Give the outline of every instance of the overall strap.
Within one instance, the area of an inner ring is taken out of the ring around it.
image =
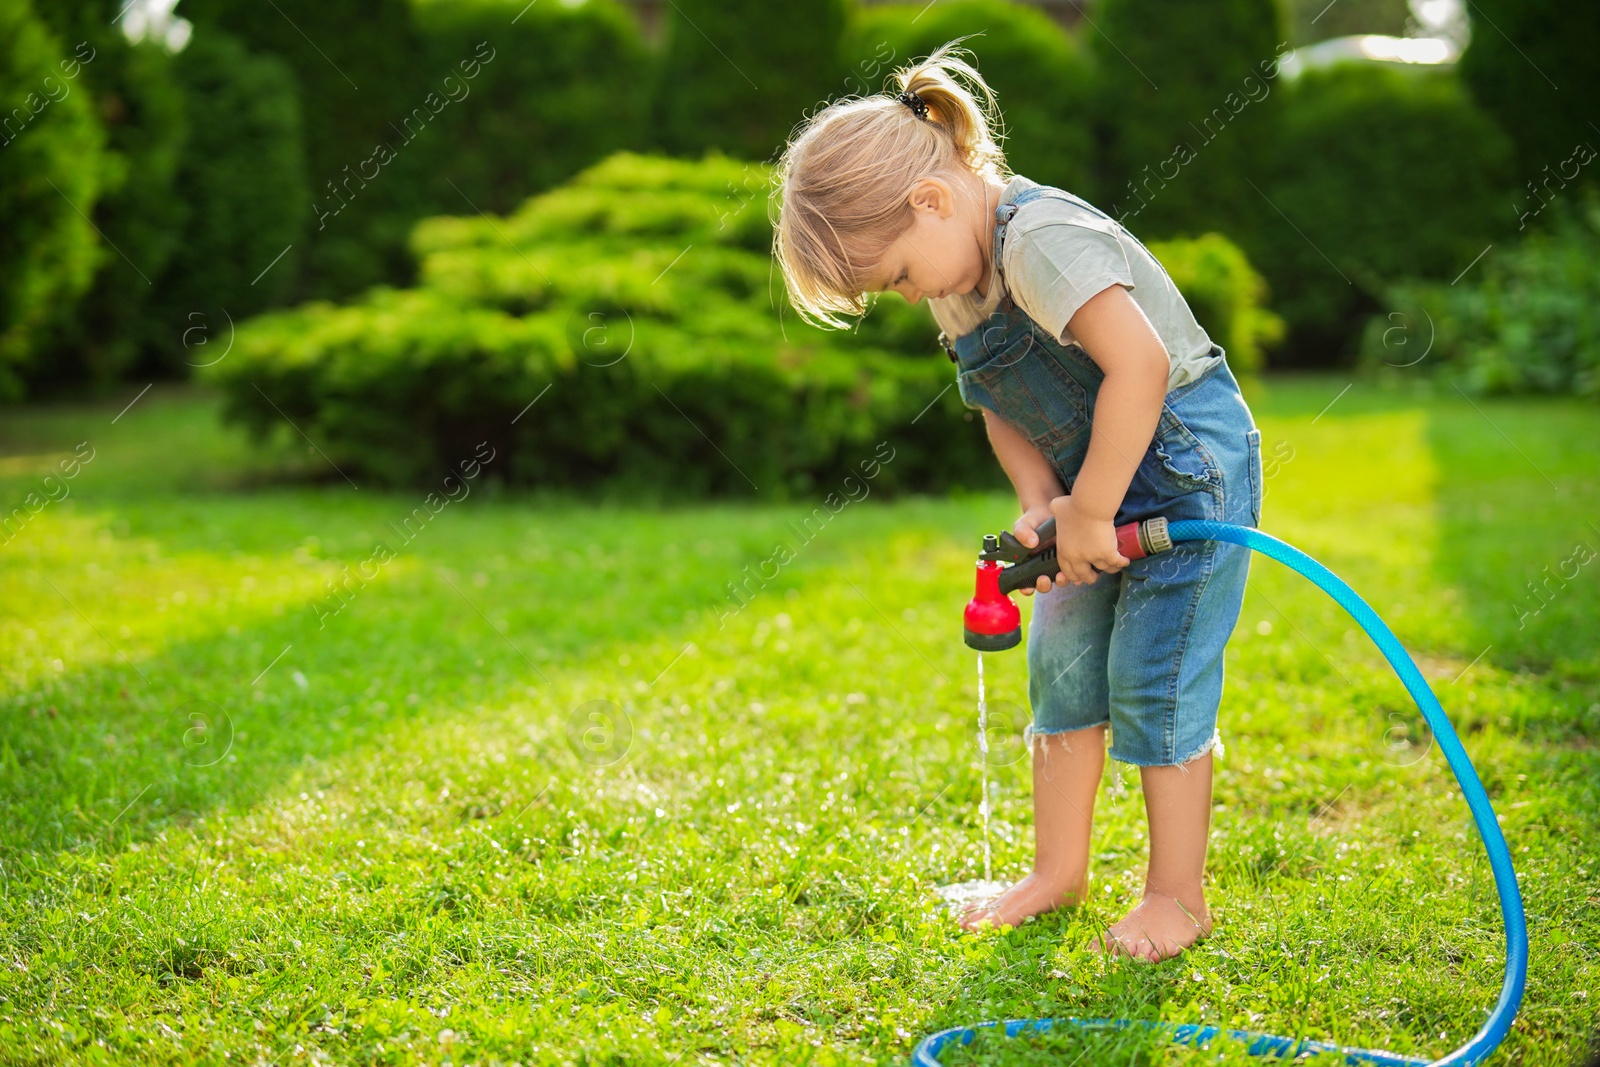
[[[1121,224],[1105,212],[1072,193],[1052,186],[1036,185],[1019,193],[1010,203],[1000,205],[996,210],[996,224],[993,246],[993,267],[1004,281],[1003,258],[1004,239],[1008,224],[1020,208],[1032,202],[1043,199],[1054,199],[1068,202],[1116,225],[1120,228]],[[1006,295],[1002,301],[1002,307],[1014,304],[1007,284]]]

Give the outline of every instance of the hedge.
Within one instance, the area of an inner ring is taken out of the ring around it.
[[[1600,400],[1600,321],[1593,312],[1600,303],[1600,199],[1592,196],[1576,206],[1553,205],[1544,226],[1516,245],[1492,251],[1467,279],[1452,283],[1402,283],[1389,290],[1386,313],[1368,323],[1362,358],[1367,367],[1391,374],[1437,374],[1470,392],[1572,394]]]
[[[493,469],[516,484],[682,496],[754,494],[777,497],[822,493],[836,486],[887,441],[897,456],[873,482],[881,490],[995,483],[996,472],[980,426],[959,402],[949,363],[928,350],[910,359],[848,335],[814,330],[787,313],[770,268],[766,170],[717,156],[695,163],[622,153],[503,219],[439,218],[418,226],[413,246],[422,264],[422,286],[408,291],[378,290],[350,307],[321,303],[261,317],[243,328],[231,356],[205,372],[227,390],[229,414],[260,433],[283,432],[286,414],[351,476],[389,484],[417,483],[447,470],[486,439],[500,452]]]
[[[1229,236],[1238,241],[1269,282],[1277,311],[1288,321],[1291,339],[1274,362],[1280,364],[1329,363],[1352,353],[1365,320],[1388,284],[1403,278],[1452,279],[1515,221],[1508,192],[1509,145],[1504,134],[1468,99],[1452,73],[1391,70],[1374,66],[1345,64],[1305,73],[1283,87],[1283,116],[1271,181],[1264,184],[1254,221]]]
[[[99,240],[86,216],[93,211],[103,182],[104,131],[94,116],[90,92],[81,84],[84,57],[93,58],[94,49],[65,48],[34,15],[27,0],[0,0],[0,99],[10,109],[0,115],[0,401],[18,400],[24,393],[24,377],[34,357],[36,342],[52,315],[73,307],[89,285],[100,256]]]
[[[976,57],[976,65],[997,94],[1005,121],[1005,148],[1012,170],[1042,183],[1067,188],[1087,196],[1094,153],[1090,124],[1091,78],[1087,56],[1078,43],[1042,12],[1000,0],[956,0],[930,7],[924,3],[858,7],[853,14],[841,47],[847,76],[834,95],[868,95],[883,90],[887,76],[896,68],[928,55],[950,40],[968,36],[962,45]]]

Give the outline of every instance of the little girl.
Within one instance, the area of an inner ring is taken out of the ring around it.
[[[812,117],[784,152],[775,249],[792,303],[807,320],[839,328],[866,311],[869,293],[893,289],[913,304],[927,296],[965,403],[983,412],[990,441],[1020,500],[1014,534],[1032,548],[1039,523],[1055,517],[1060,573],[1039,580],[1028,643],[1036,844],[1033,872],[998,897],[964,913],[962,925],[1006,924],[1088,899],[1092,815],[1109,737],[1111,757],[1140,767],[1149,826],[1150,860],[1142,900],[1098,942],[1102,948],[1152,960],[1166,959],[1211,932],[1203,886],[1224,649],[1241,607],[1250,553],[1238,546],[1202,541],[1131,563],[1116,549],[1115,526],[1156,516],[1258,524],[1261,495],[1259,434],[1220,347],[1211,341],[1156,258],[1117,221],[1068,192],[1010,174],[992,134],[995,98],[979,74],[946,47],[896,76],[900,93],[838,102]]]

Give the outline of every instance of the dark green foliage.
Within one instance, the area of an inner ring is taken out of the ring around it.
[[[1401,283],[1388,294],[1389,313],[1369,322],[1362,355],[1370,367],[1404,367],[1409,374],[1442,369],[1446,378],[1478,393],[1568,393],[1600,400],[1600,322],[1593,310],[1600,305],[1600,202],[1591,197],[1577,208],[1553,207],[1546,227],[1503,251],[1496,247],[1469,278],[1454,285]]]
[[[281,60],[248,52],[236,39],[214,27],[204,27],[177,57],[176,71],[185,96],[190,122],[190,141],[177,177],[177,191],[190,210],[180,243],[161,285],[162,332],[154,354],[166,366],[212,358],[198,351],[198,338],[222,339],[226,315],[236,320],[284,301],[294,286],[299,247],[303,245],[309,203],[301,138],[299,101],[293,77]],[[296,246],[274,265],[273,260],[290,245]]]
[[[1385,284],[1404,277],[1452,279],[1514,221],[1506,181],[1509,147],[1503,134],[1468,99],[1449,73],[1400,71],[1352,63],[1307,73],[1281,90],[1284,98],[1283,132],[1272,182],[1262,187],[1272,204],[1253,192],[1261,206],[1254,224],[1238,238],[1272,289],[1276,310],[1290,322],[1291,340],[1280,363],[1330,362],[1347,353]]]
[[[1276,60],[1287,40],[1277,0],[1206,0],[1175,4],[1154,0],[1105,0],[1095,8],[1088,44],[1096,62],[1100,205],[1147,239],[1219,231],[1232,235],[1264,204],[1249,182],[1260,184],[1261,162],[1269,154],[1281,105]]]
[[[350,294],[375,283],[404,281],[412,268],[404,246],[412,221],[424,212],[424,153],[411,141],[440,141],[449,135],[434,127],[458,116],[428,107],[427,97],[452,70],[427,70],[406,2],[394,0],[183,0],[178,12],[196,23],[198,36],[214,26],[237,36],[251,50],[278,55],[290,66],[299,82],[313,220],[304,262],[306,290],[316,294]],[[369,180],[360,173],[380,143],[388,145],[392,160],[380,166],[368,164]]]
[[[1229,364],[1240,377],[1256,375],[1265,367],[1264,347],[1280,340],[1284,329],[1282,320],[1265,308],[1266,284],[1239,248],[1220,235],[1212,233],[1196,238],[1151,243],[1150,249],[1169,274],[1210,338],[1225,349]]]
[[[281,429],[289,416],[343,469],[364,479],[414,484],[451,468],[486,439],[500,452],[493,469],[519,484],[621,489],[679,496],[755,493],[780,496],[829,492],[887,441],[898,457],[873,484],[880,490],[991,483],[997,475],[978,426],[950,388],[954,371],[931,345],[910,358],[851,336],[808,328],[789,312],[771,276],[766,169],[717,157],[698,163],[625,155],[614,157],[504,219],[438,218],[420,225],[414,241],[424,284],[410,291],[381,290],[346,308],[323,303],[261,317],[241,331],[235,352],[208,373],[228,390],[230,413],[262,433]]]
[[[102,168],[103,191],[91,214],[105,247],[90,289],[78,306],[52,308],[55,321],[48,349],[42,352],[30,375],[42,387],[104,388],[122,378],[147,346],[162,343],[153,321],[158,296],[156,283],[176,250],[187,210],[174,185],[188,132],[183,99],[174,76],[172,55],[156,43],[130,43],[111,20],[118,6],[113,3],[83,3],[56,14],[70,33],[80,29],[95,57],[84,65],[79,85],[93,94],[93,103],[106,130],[108,151]]]
[[[998,0],[960,0],[928,7],[925,3],[858,8],[851,20],[842,50],[848,77],[833,93],[867,95],[883,90],[885,78],[895,68],[926,56],[950,40],[976,34],[963,45],[976,56],[976,65],[997,94],[1004,116],[1007,136],[1004,145],[1011,169],[1040,182],[1087,194],[1092,153],[1089,107],[1091,100],[1090,73],[1084,51],[1051,20],[1038,11]]]
[[[649,65],[644,43],[632,16],[612,0],[592,0],[581,5],[526,4],[526,0],[423,0],[415,10],[429,72],[453,76],[470,96],[449,119],[448,131],[428,144],[430,210],[443,213],[508,212],[529,195],[552,187],[616,150],[637,146],[643,130],[645,101],[640,72]],[[476,59],[480,44],[490,43],[488,62]]]
[[[24,389],[21,379],[33,357],[35,342],[52,312],[59,314],[72,307],[89,284],[99,256],[98,238],[85,215],[93,211],[102,185],[104,132],[94,115],[91,96],[83,81],[82,57],[94,55],[92,47],[78,53],[60,43],[33,14],[27,0],[0,0],[0,115],[0,400],[18,399]]]
[[[846,0],[800,0],[776,5],[760,0],[674,0],[667,15],[666,40],[654,94],[656,146],[676,154],[697,155],[711,147],[748,160],[773,157],[802,115],[837,93],[846,75],[840,68],[838,49],[846,18]]]
[[[1472,95],[1511,137],[1517,148],[1517,183],[1542,181],[1547,166],[1553,169],[1581,142],[1600,148],[1594,104],[1600,97],[1600,63],[1595,60],[1600,43],[1600,5],[1554,0],[1473,0],[1468,9],[1473,23],[1472,40],[1460,63],[1461,72]],[[1587,173],[1584,180],[1595,183],[1595,174]]]

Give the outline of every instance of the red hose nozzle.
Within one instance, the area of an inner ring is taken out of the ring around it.
[[[983,651],[1001,651],[1020,644],[1020,612],[1008,594],[1014,591],[1033,587],[1039,577],[1054,578],[1058,572],[1055,544],[1055,519],[1049,518],[1035,530],[1036,542],[1033,548],[1022,545],[1013,534],[986,535],[977,567],[977,591],[964,612],[965,640],[970,647]],[[1174,546],[1164,516],[1129,523],[1115,529],[1118,549],[1130,561],[1170,550]]]
[[[976,567],[976,589],[974,597],[967,604],[964,613],[964,637],[968,646],[981,651],[1003,651],[1017,646],[1021,639],[1021,612],[1011,598],[1000,591],[999,582],[1000,574],[1005,568],[998,562],[980,561]]]

